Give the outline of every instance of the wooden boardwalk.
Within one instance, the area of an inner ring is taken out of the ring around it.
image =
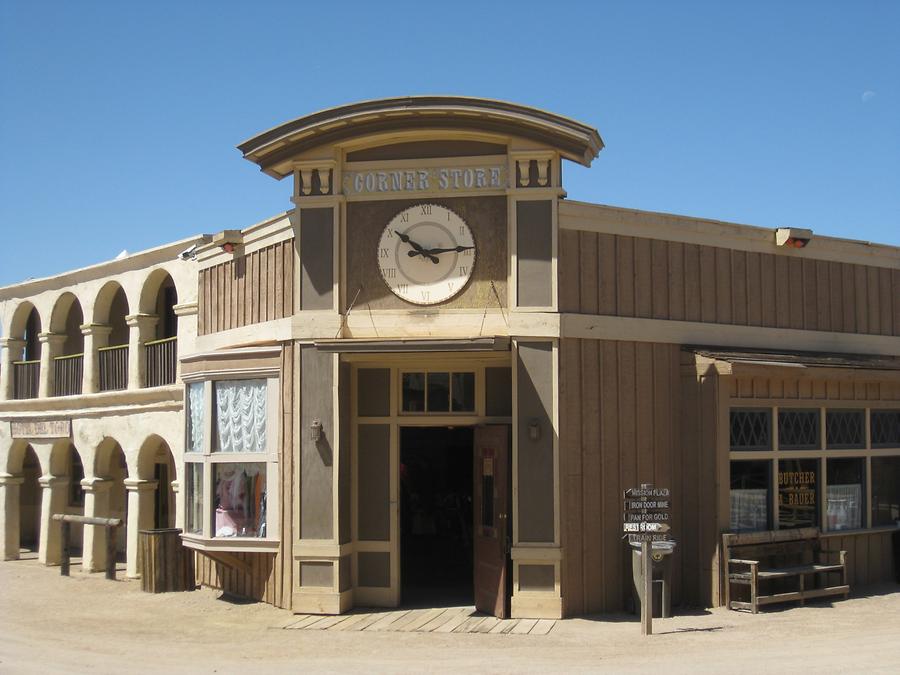
[[[553,629],[557,620],[547,619],[501,619],[478,612],[472,606],[466,607],[408,609],[391,610],[361,609],[342,615],[297,615],[279,628],[290,630],[354,631],[378,632],[467,633],[529,635],[546,635]]]

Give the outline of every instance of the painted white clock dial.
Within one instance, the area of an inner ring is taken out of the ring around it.
[[[402,299],[415,304],[429,305],[446,301],[461,292],[471,277],[476,259],[475,240],[466,222],[452,210],[436,204],[417,204],[398,213],[385,228],[378,243],[377,260],[382,277],[393,293]]]

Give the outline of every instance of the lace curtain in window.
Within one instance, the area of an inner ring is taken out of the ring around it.
[[[204,402],[204,387],[203,383],[193,383],[188,386],[189,428],[189,440],[190,446],[188,452],[203,453]]]
[[[861,514],[861,502],[862,490],[860,484],[848,484],[846,485],[828,485],[827,490],[827,519],[829,530],[858,529],[862,527]]]
[[[243,381],[221,381],[215,383],[218,443],[216,450],[220,452],[264,452],[266,448],[266,411],[267,389],[265,380],[245,380]]]
[[[766,530],[768,526],[768,491],[764,489],[733,489],[730,494],[731,506],[731,531],[747,531]]]

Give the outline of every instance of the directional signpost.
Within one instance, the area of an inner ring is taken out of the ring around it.
[[[630,542],[640,542],[643,585],[641,604],[641,619],[642,635],[652,635],[652,542],[668,540],[670,513],[670,492],[668,488],[657,488],[650,484],[643,484],[638,488],[631,488],[624,491],[624,504],[623,511],[624,517],[623,530]]]

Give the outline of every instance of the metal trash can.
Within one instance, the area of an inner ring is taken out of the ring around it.
[[[139,530],[139,561],[141,572],[141,587],[143,591],[151,593],[193,591],[196,587],[193,551],[184,547],[180,537],[181,529],[171,528],[167,529]]]
[[[653,584],[652,617],[670,618],[671,614],[671,598],[672,554],[676,545],[676,541],[668,540],[651,542],[651,552]],[[642,593],[644,587],[641,546],[640,542],[631,542],[632,555],[633,588],[634,610],[637,615],[641,613]]]

